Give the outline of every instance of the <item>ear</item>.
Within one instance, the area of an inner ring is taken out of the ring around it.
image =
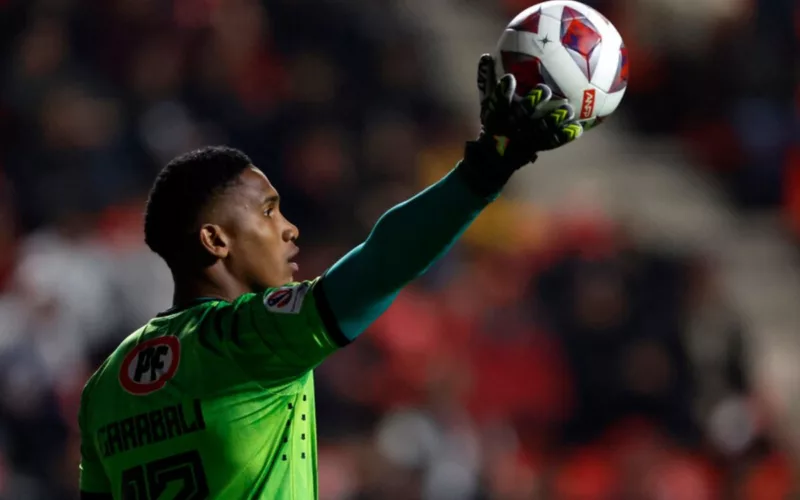
[[[200,234],[200,242],[205,251],[217,259],[223,259],[227,257],[230,249],[229,243],[229,239],[221,227],[215,224],[206,224],[201,227]]]

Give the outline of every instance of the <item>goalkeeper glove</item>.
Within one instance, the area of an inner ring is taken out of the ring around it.
[[[574,110],[568,103],[544,113],[544,107],[552,97],[552,92],[548,86],[540,84],[524,97],[515,96],[516,80],[512,74],[503,75],[498,81],[496,77],[494,58],[485,53],[479,61],[477,78],[481,104],[481,131],[477,140],[467,143],[463,162],[473,186],[481,185],[481,195],[490,196],[498,192],[516,170],[536,160],[538,152],[555,149],[579,138],[584,129],[575,119]]]

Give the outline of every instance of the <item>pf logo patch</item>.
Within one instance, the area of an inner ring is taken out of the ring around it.
[[[166,336],[148,340],[138,345],[126,355],[122,363],[119,374],[119,382],[125,390],[134,395],[146,395],[161,389],[176,373],[180,359],[180,342],[176,336]]]

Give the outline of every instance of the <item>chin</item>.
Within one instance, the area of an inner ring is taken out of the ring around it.
[[[294,282],[294,273],[292,269],[285,269],[282,275],[275,273],[267,279],[259,280],[262,283],[259,289],[264,290],[271,288],[276,288],[281,287],[290,283]]]
[[[278,288],[292,283],[294,280],[293,275],[289,275],[283,278],[270,281],[270,285],[265,288]]]

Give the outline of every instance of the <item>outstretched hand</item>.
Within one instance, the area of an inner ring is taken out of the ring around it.
[[[540,84],[525,96],[521,97],[516,95],[516,80],[512,74],[506,74],[497,79],[494,59],[490,54],[485,54],[479,59],[477,81],[481,107],[480,117],[482,126],[479,142],[492,149],[500,162],[515,169],[535,160],[538,152],[555,149],[579,138],[584,130],[581,124],[575,120],[575,112],[571,105],[566,104],[545,112],[545,106],[552,97],[552,90],[546,85]]]

